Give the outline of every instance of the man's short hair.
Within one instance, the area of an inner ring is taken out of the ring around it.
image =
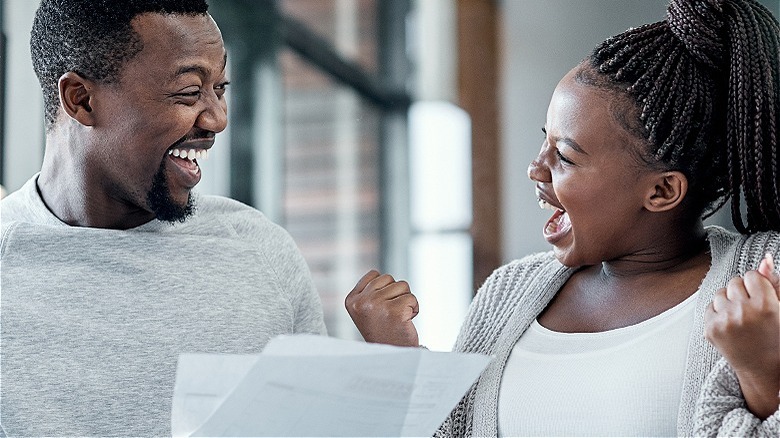
[[[208,7],[206,0],[42,0],[34,18],[30,41],[33,66],[43,91],[47,129],[54,124],[59,105],[58,80],[65,72],[74,72],[87,79],[105,83],[116,82],[125,63],[136,55],[143,47],[140,37],[132,28],[131,22],[138,14],[153,13],[195,15],[207,13]]]

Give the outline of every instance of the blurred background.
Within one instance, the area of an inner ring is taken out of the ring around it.
[[[221,29],[229,52],[229,123],[203,167],[199,192],[229,196],[254,206],[290,232],[306,258],[322,298],[329,334],[343,338],[360,338],[343,307],[343,298],[366,271],[377,268],[409,281],[420,302],[421,312],[416,321],[422,343],[436,350],[449,350],[472,296],[492,270],[510,260],[548,249],[540,232],[549,214],[539,208],[525,168],[539,150],[548,101],[558,80],[604,39],[629,27],[663,19],[667,0],[209,0],[210,10]],[[29,33],[38,0],[0,0],[0,183],[11,193],[41,168],[44,144],[42,98],[29,56]],[[780,14],[780,0],[759,0],[776,14]],[[711,222],[728,223],[728,217],[714,217]]]

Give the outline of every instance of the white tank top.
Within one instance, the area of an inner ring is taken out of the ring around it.
[[[632,326],[596,333],[562,333],[549,330],[534,321],[512,350],[504,371],[499,392],[498,419],[500,436],[675,436],[689,337],[693,324],[696,293],[680,304],[652,318]]]

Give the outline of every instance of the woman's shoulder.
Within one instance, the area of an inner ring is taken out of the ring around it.
[[[552,251],[536,253],[512,261],[496,269],[488,278],[483,285],[481,289],[488,288],[494,288],[498,285],[504,284],[510,279],[515,283],[519,281],[527,281],[538,277],[539,275],[552,274],[564,267],[556,259]]]
[[[520,259],[514,260],[496,269],[486,280],[478,291],[472,306],[475,310],[481,308],[494,310],[515,304],[521,301],[536,301],[536,295],[545,295],[548,289],[557,289],[558,283],[562,283],[568,269],[559,262],[551,252],[544,252],[529,255]]]
[[[517,318],[529,320],[542,310],[564,282],[572,270],[560,264],[551,252],[533,254],[510,262],[495,270],[476,294],[463,325],[454,349],[459,351],[490,352],[510,319]]]
[[[734,258],[734,263],[736,264],[737,272],[742,273],[752,269],[756,269],[761,260],[766,253],[771,253],[777,259],[780,255],[780,232],[774,231],[766,231],[747,234],[741,234],[716,226],[709,226],[707,230],[712,248],[713,254],[721,253]]]

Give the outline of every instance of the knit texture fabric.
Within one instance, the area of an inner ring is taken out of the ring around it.
[[[780,409],[763,422],[749,412],[741,392],[738,379],[735,373],[729,366],[725,359],[721,359],[716,365],[713,371],[708,377],[697,404],[694,426],[694,436],[701,437],[740,437],[777,438],[780,434]]]
[[[471,306],[453,351],[482,353],[495,356],[491,363],[438,430],[437,436],[496,436],[498,432],[498,394],[503,370],[513,347],[522,334],[545,308],[575,270],[562,265],[549,252],[532,255],[510,263],[496,270],[479,290]],[[709,391],[719,378],[707,376],[721,372],[713,369],[720,356],[715,349],[704,337],[704,313],[716,290],[724,286],[734,276],[756,268],[767,251],[777,255],[780,244],[780,233],[761,233],[748,237],[729,232],[719,227],[707,227],[712,260],[710,269],[702,282],[697,300],[694,327],[691,333],[677,427],[679,436],[691,436],[694,431],[694,415],[702,390]],[[702,423],[715,429],[730,430],[739,422],[747,422],[752,415],[746,411],[733,410],[720,416],[702,415]],[[698,407],[701,412],[709,406],[705,403]]]

